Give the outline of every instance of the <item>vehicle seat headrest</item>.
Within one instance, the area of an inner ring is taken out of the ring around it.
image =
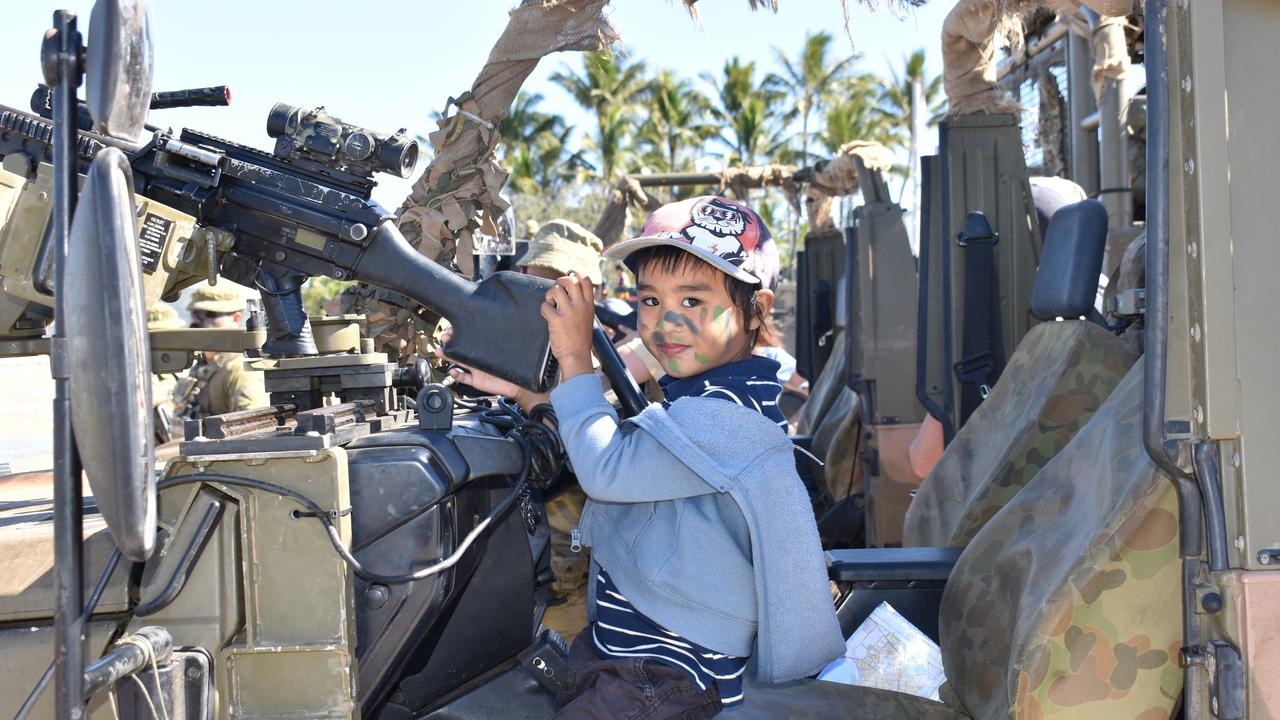
[[[1095,303],[1107,237],[1108,219],[1105,207],[1097,200],[1089,199],[1060,208],[1053,216],[1046,235],[1032,292],[1030,308],[1033,315],[1041,320],[1087,317],[1095,314]]]

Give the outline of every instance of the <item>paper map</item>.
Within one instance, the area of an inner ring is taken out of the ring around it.
[[[939,647],[904,618],[886,602],[879,605],[847,640],[845,653],[820,673],[817,679],[897,691],[939,700],[938,690],[945,678]]]

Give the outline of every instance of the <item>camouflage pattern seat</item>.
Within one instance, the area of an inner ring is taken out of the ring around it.
[[[961,555],[945,590],[940,617],[940,645],[948,681],[941,691],[946,703],[875,689],[816,682],[765,688],[748,686],[746,704],[736,717],[849,718],[868,720],[951,720],[959,718],[1037,720],[1042,718],[1168,720],[1179,701],[1183,675],[1176,662],[1182,641],[1178,516],[1174,488],[1146,456],[1141,440],[1142,366],[1135,366],[1067,447],[977,533]]]
[[[1138,356],[1134,344],[1087,320],[1069,320],[1037,324],[1021,341],[992,392],[958,432],[923,483],[909,506],[904,524],[904,546],[963,546],[1059,453],[1108,397]]]

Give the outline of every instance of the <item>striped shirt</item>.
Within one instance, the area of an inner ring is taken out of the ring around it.
[[[759,412],[786,431],[788,423],[777,406],[777,401],[782,392],[782,386],[777,380],[779,363],[773,359],[761,356],[752,356],[746,359],[730,363],[687,378],[662,377],[659,382],[665,396],[664,407],[682,397],[705,397],[727,400]]]
[[[649,657],[682,671],[704,692],[713,682],[717,686],[722,704],[727,708],[743,701],[742,675],[748,658],[725,655],[704,647],[666,629],[644,615],[626,599],[601,567],[596,577],[596,621],[592,627],[595,649],[602,658],[619,658]],[[727,364],[688,378],[663,377],[659,381],[664,393],[664,408],[681,397],[707,397],[732,402],[759,412],[774,422],[785,432],[787,424],[776,404],[783,387],[776,381],[779,364],[770,358],[753,356],[747,359]]]
[[[702,692],[713,683],[717,684],[723,707],[728,707],[743,701],[742,677],[747,658],[729,656],[698,645],[664,628],[638,611],[621,593],[601,567],[596,575],[596,620],[591,629],[596,652],[603,658],[651,658],[684,672]]]

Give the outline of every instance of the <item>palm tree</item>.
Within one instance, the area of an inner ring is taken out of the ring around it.
[[[744,63],[736,56],[726,62],[720,76],[705,75],[704,79],[714,87],[715,93],[711,113],[724,129],[713,138],[729,151],[728,163],[752,166],[763,157],[774,154],[786,141],[780,124],[782,94],[765,83],[755,84],[755,62]]]
[[[567,67],[552,76],[552,80],[566,90],[580,106],[595,113],[597,122],[596,134],[590,139],[599,161],[597,165],[602,180],[606,185],[614,180],[620,168],[626,164],[630,137],[635,126],[634,113],[648,86],[645,63],[639,61],[629,63],[607,49],[584,55],[582,74],[577,74]]]
[[[640,141],[650,148],[659,161],[658,166],[669,172],[675,172],[680,165],[679,158],[683,148],[699,148],[716,131],[711,126],[702,122],[710,107],[710,102],[685,79],[677,79],[671,71],[663,69],[652,82],[647,94],[649,101],[649,118],[640,129]]]
[[[777,47],[773,48],[776,59],[782,70],[781,74],[771,75],[769,79],[770,83],[786,92],[795,103],[795,113],[801,119],[801,146],[800,159],[802,164],[809,165],[809,122],[811,115],[822,110],[832,90],[856,59],[858,55],[851,55],[842,59],[830,58],[830,46],[834,38],[830,33],[823,31],[815,34],[807,34],[799,56],[793,60]]]
[[[840,147],[851,141],[861,140],[876,141],[891,148],[901,144],[903,136],[895,118],[884,112],[881,103],[881,80],[874,75],[861,74],[842,81],[834,92],[823,116],[824,126],[816,138],[828,153],[835,154]]]
[[[528,93],[521,91],[517,95],[508,114],[498,125],[498,131],[503,143],[505,159],[514,149],[534,143],[539,136],[547,132],[553,132],[565,122],[557,115],[541,112],[537,108],[545,98],[539,93]]]
[[[945,99],[942,92],[942,75],[927,78],[925,71],[925,49],[917,49],[904,59],[902,72],[891,70],[891,80],[882,84],[881,105],[883,114],[899,124],[905,124],[908,129],[907,139],[908,163],[898,202],[910,205],[913,216],[919,203],[919,123],[923,118],[929,127],[936,126],[945,112]],[[916,248],[916,223],[910,221],[909,230],[912,246]],[[908,188],[912,189],[910,197],[906,198]]]

